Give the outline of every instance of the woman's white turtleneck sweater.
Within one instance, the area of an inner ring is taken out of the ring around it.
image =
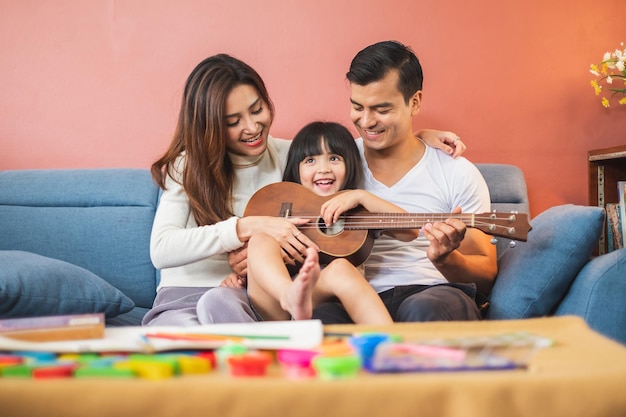
[[[233,208],[235,216],[212,225],[198,227],[192,214],[187,196],[181,184],[168,176],[153,223],[150,248],[151,259],[155,267],[161,270],[161,277],[159,288],[168,286],[193,287],[216,287],[232,272],[227,262],[227,252],[240,248],[244,243],[238,239],[236,229],[237,219],[242,216],[248,201],[254,192],[268,184],[281,181],[286,161],[287,154],[291,141],[269,137],[267,149],[262,155],[252,158],[229,154],[235,166],[235,180],[233,190]],[[177,160],[179,176],[184,162],[184,154]]]

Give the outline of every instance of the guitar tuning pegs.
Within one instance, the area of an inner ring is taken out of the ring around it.
[[[509,247],[512,248],[516,247],[516,242],[514,241],[510,241],[509,243]]]
[[[498,242],[497,238],[493,237],[492,237],[490,241],[491,244],[494,245]]]

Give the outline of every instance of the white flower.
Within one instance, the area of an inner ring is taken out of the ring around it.
[[[611,99],[615,97],[619,105],[626,105],[626,48],[624,48],[624,41],[620,44],[623,49],[617,49],[613,52],[608,52],[604,53],[602,62],[598,64],[591,64],[589,72],[596,78],[591,80],[590,84],[594,91],[596,96],[601,96],[601,103],[605,108],[609,108]],[[624,83],[624,88],[618,88],[621,86],[614,86],[613,81],[617,78],[618,84]],[[606,88],[603,91],[603,83]]]

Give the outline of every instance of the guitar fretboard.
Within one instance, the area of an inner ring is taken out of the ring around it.
[[[442,222],[449,218],[455,218],[461,220],[469,227],[474,227],[474,214],[439,214],[427,213],[423,214],[409,213],[359,213],[359,214],[347,216],[344,220],[343,225],[345,229],[353,230],[372,229],[415,229],[422,228],[426,223]]]

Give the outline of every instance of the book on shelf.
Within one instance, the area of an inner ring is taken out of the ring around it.
[[[622,181],[617,181],[618,193],[618,200],[620,208],[620,216],[621,220],[620,221],[622,233],[622,247],[626,247],[626,180]]]
[[[605,207],[607,219],[607,251],[611,252],[612,251],[624,247],[623,242],[623,228],[621,218],[622,217],[621,212],[620,204],[611,203],[607,203]]]

